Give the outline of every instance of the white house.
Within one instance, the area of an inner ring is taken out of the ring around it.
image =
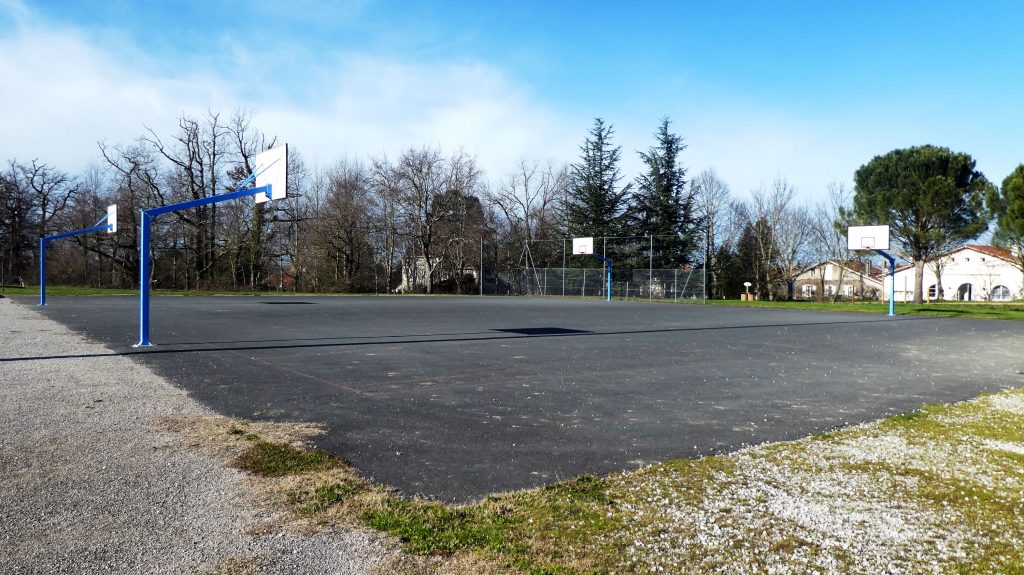
[[[845,299],[878,299],[882,293],[881,275],[884,270],[867,262],[852,260],[845,262],[834,260],[829,260],[805,268],[793,276],[794,298],[807,300],[830,299],[838,294]]]
[[[926,301],[934,300],[967,301],[1007,301],[1024,298],[1024,275],[1015,264],[1015,258],[1011,252],[991,246],[969,244],[953,250],[938,258],[941,281],[941,290],[936,279],[936,260],[925,262],[923,274],[924,297]],[[895,282],[895,300],[899,302],[912,302],[914,295],[914,265],[896,267]],[[884,280],[885,299],[889,299],[890,291],[889,279]]]

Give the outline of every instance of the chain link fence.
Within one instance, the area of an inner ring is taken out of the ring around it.
[[[488,295],[524,295],[578,297],[606,297],[608,286],[605,271],[600,268],[528,268],[503,271],[485,277],[483,292]],[[612,297],[624,299],[685,299],[702,301],[706,298],[704,269],[641,269],[614,273],[612,285]]]

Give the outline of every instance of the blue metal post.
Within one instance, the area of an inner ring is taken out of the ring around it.
[[[889,307],[888,316],[892,317],[895,316],[894,308],[895,309],[894,303],[895,301],[895,259],[890,257],[890,291],[891,295],[889,303]]]
[[[150,282],[150,230],[153,219],[159,215],[226,201],[252,196],[261,193],[268,193],[272,191],[270,185],[248,189],[242,189],[255,178],[257,174],[253,174],[234,192],[217,195],[176,204],[141,210],[140,237],[140,308],[139,341],[134,347],[147,347],[152,346],[149,336],[150,326],[149,294]]]
[[[890,294],[888,316],[893,317],[895,316],[895,268],[896,262],[895,257],[884,251],[875,249],[875,251],[882,256],[889,262],[890,272]]]
[[[45,279],[46,274],[45,269],[45,252],[46,238],[40,238],[39,261],[39,281],[40,297],[39,306],[46,306]]]
[[[610,261],[606,264],[607,272],[607,297],[606,301],[612,301],[612,274],[611,265]]]
[[[139,342],[133,347],[147,347],[152,345],[149,338],[149,327],[150,323],[149,310],[150,258],[150,217],[147,210],[141,210],[140,239],[140,307]]]
[[[39,263],[39,273],[40,301],[39,306],[46,306],[45,287],[45,246],[47,241],[76,236],[98,231],[102,231],[111,229],[112,224],[102,224],[108,217],[104,216],[92,227],[80,230],[53,235],[40,238]]]

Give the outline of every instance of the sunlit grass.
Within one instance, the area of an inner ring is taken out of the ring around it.
[[[440,561],[470,555],[485,572],[540,574],[760,572],[874,573],[890,563],[908,573],[1023,573],[1024,561],[1024,391],[1008,391],[957,404],[929,406],[871,424],[819,434],[797,441],[772,443],[729,454],[690,460],[675,460],[601,477],[586,474],[540,488],[492,495],[476,503],[457,505],[406,497],[357,477],[339,460],[326,461],[324,453],[292,447],[271,450],[251,472],[276,478],[287,474],[280,500],[299,517],[323,524],[364,525],[396,537],[408,554]],[[226,431],[250,444],[250,453],[267,446],[239,426]]]

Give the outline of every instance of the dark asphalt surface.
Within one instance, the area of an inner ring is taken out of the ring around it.
[[[492,492],[535,486],[582,473],[603,473],[656,461],[723,452],[748,444],[787,439],[910,410],[927,403],[967,399],[980,393],[1024,385],[1024,334],[1018,322],[771,310],[713,306],[491,297],[160,297],[152,299],[152,348],[137,351],[137,298],[122,297],[51,297],[45,314],[145,364],[220,413],[236,417],[325,423],[330,432],[317,445],[347,459],[366,475],[405,491],[446,500],[470,501]],[[39,349],[40,359],[74,361]],[[33,298],[16,298],[20,304],[34,305]]]

